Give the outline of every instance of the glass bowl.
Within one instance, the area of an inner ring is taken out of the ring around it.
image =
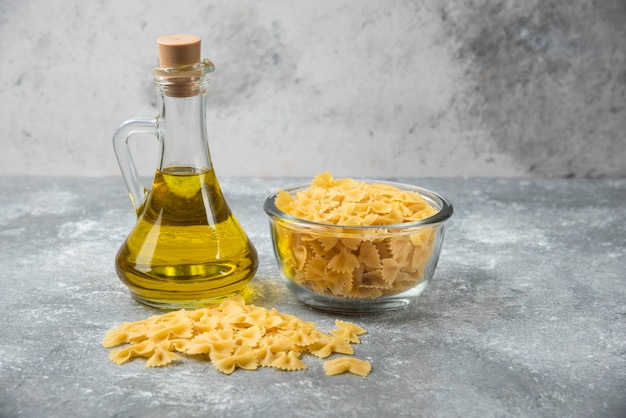
[[[269,195],[264,202],[264,210],[268,216],[274,251],[281,276],[289,290],[302,302],[312,307],[330,311],[350,313],[385,311],[404,307],[417,298],[427,287],[434,273],[439,258],[444,237],[444,224],[452,216],[453,208],[449,201],[435,192],[411,185],[381,181],[358,180],[367,183],[373,183],[396,187],[402,191],[415,192],[422,196],[436,211],[434,215],[420,220],[390,225],[378,225],[354,226],[320,223],[294,217],[278,209],[275,203],[278,192]],[[283,190],[293,196],[311,186],[307,184]]]

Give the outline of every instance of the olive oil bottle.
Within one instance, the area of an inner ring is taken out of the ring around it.
[[[160,110],[156,119],[137,118],[126,121],[116,131],[113,140],[117,158],[133,204],[137,214],[137,222],[118,252],[115,260],[116,272],[123,283],[127,285],[135,299],[144,304],[167,309],[190,308],[208,305],[230,296],[244,293],[257,268],[257,254],[252,244],[225,201],[212,165],[206,133],[205,111],[207,76],[214,68],[209,60],[200,60],[200,38],[187,35],[175,35],[159,38],[160,68],[154,70]],[[157,137],[161,150],[161,158],[150,190],[143,187],[128,147],[128,138],[137,133],[149,133]]]

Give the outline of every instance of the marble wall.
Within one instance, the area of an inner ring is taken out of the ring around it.
[[[151,68],[156,62],[156,38],[167,33],[193,33],[203,38],[203,55],[216,62],[208,105],[208,123],[212,155],[219,176],[310,176],[325,169],[339,175],[374,177],[403,176],[535,176],[626,177],[626,1],[532,0],[521,2],[497,0],[366,1],[350,0],[286,1],[183,0],[91,1],[2,0],[0,12],[0,174],[115,175],[119,173],[111,145],[112,132],[127,117],[156,115]],[[155,163],[155,144],[150,136],[133,140],[133,148],[142,173],[151,173]]]

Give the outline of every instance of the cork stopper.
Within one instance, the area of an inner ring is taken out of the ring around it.
[[[159,37],[157,41],[160,64],[160,68],[170,68],[193,64],[201,61],[201,40],[198,36],[180,34]]]
[[[195,66],[201,62],[201,39],[197,36],[181,34],[176,34],[160,37],[157,41],[160,65],[160,68],[154,69],[156,78],[162,83],[164,93],[168,96],[173,97],[189,97],[198,95],[200,88],[198,82],[204,74],[201,67]]]

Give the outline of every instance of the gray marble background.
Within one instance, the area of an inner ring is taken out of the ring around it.
[[[203,55],[215,61],[208,111],[212,156],[220,176],[309,176],[324,170],[351,176],[527,176],[626,177],[626,0],[531,0],[520,2],[495,0],[389,1],[326,0],[306,1],[253,1],[143,0],[137,1],[1,0],[0,15],[0,174],[118,175],[110,135],[125,118],[156,115],[151,68],[157,62],[155,38],[170,33],[193,33],[203,38]],[[133,145],[141,171],[150,174],[154,167],[154,142],[140,137]]]

